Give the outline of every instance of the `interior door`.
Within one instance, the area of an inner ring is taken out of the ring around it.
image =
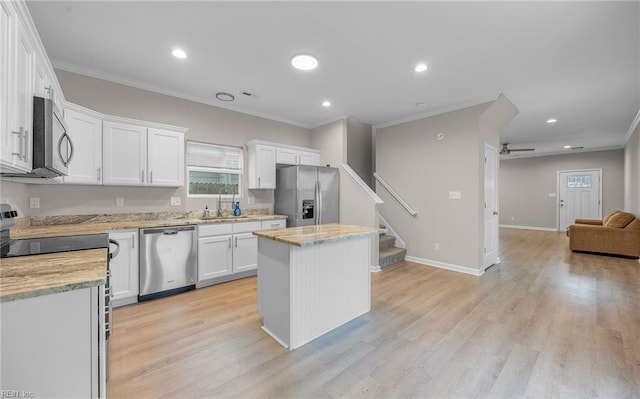
[[[578,218],[598,219],[602,219],[601,196],[601,169],[592,169],[594,170],[562,171],[558,171],[558,192],[559,196],[558,203],[559,208],[558,217],[558,231],[563,231]]]
[[[498,227],[497,188],[497,153],[496,149],[489,145],[485,144],[484,181],[484,248],[483,265],[485,269],[493,264],[497,263],[498,236],[499,232]]]

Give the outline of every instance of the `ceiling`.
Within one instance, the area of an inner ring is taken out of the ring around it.
[[[623,147],[631,125],[640,108],[640,2],[574,2],[317,2],[108,1],[28,1],[28,6],[52,63],[57,68],[92,76],[310,128],[348,116],[381,127],[493,100],[503,92],[521,111],[501,134],[501,141],[510,143],[510,147],[535,147],[537,151],[518,156],[564,153],[563,145],[584,146],[584,151]],[[291,67],[290,58],[297,53],[311,53],[319,59],[319,65],[314,71],[300,71]],[[225,91],[236,96],[233,102],[218,101],[214,94]],[[189,57],[181,61],[170,54],[175,46],[184,49]],[[419,73],[412,69],[419,62],[428,63],[428,71]],[[322,107],[323,100],[331,100],[331,107]],[[553,117],[559,121],[551,126],[546,121]]]

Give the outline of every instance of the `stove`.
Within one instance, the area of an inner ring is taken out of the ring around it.
[[[0,258],[6,258],[54,253],[105,248],[109,247],[108,233],[68,236],[39,238],[19,239],[10,239],[10,228],[16,225],[14,219],[18,213],[7,204],[0,204]]]

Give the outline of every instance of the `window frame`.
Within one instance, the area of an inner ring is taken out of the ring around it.
[[[186,173],[187,198],[215,198],[229,199],[234,198],[239,199],[243,198],[243,190],[244,186],[243,182],[244,170],[244,148],[234,146],[217,144],[192,140],[188,140],[185,147],[186,157],[185,155]],[[193,143],[207,146],[238,150],[239,158],[239,169],[234,169],[219,167],[197,166],[188,165],[188,151],[189,143]],[[217,173],[235,174],[238,175],[238,194],[192,194],[190,191],[190,171]]]

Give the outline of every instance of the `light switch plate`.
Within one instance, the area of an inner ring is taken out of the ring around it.
[[[35,209],[40,208],[40,198],[38,197],[30,197],[29,199],[30,203],[30,207],[31,209]]]
[[[116,207],[123,207],[124,205],[124,198],[122,197],[117,197],[116,200]]]
[[[461,192],[459,191],[450,191],[449,194],[449,198],[452,199],[461,199]]]
[[[171,201],[170,205],[173,206],[180,206],[181,204],[181,197],[171,197]]]

